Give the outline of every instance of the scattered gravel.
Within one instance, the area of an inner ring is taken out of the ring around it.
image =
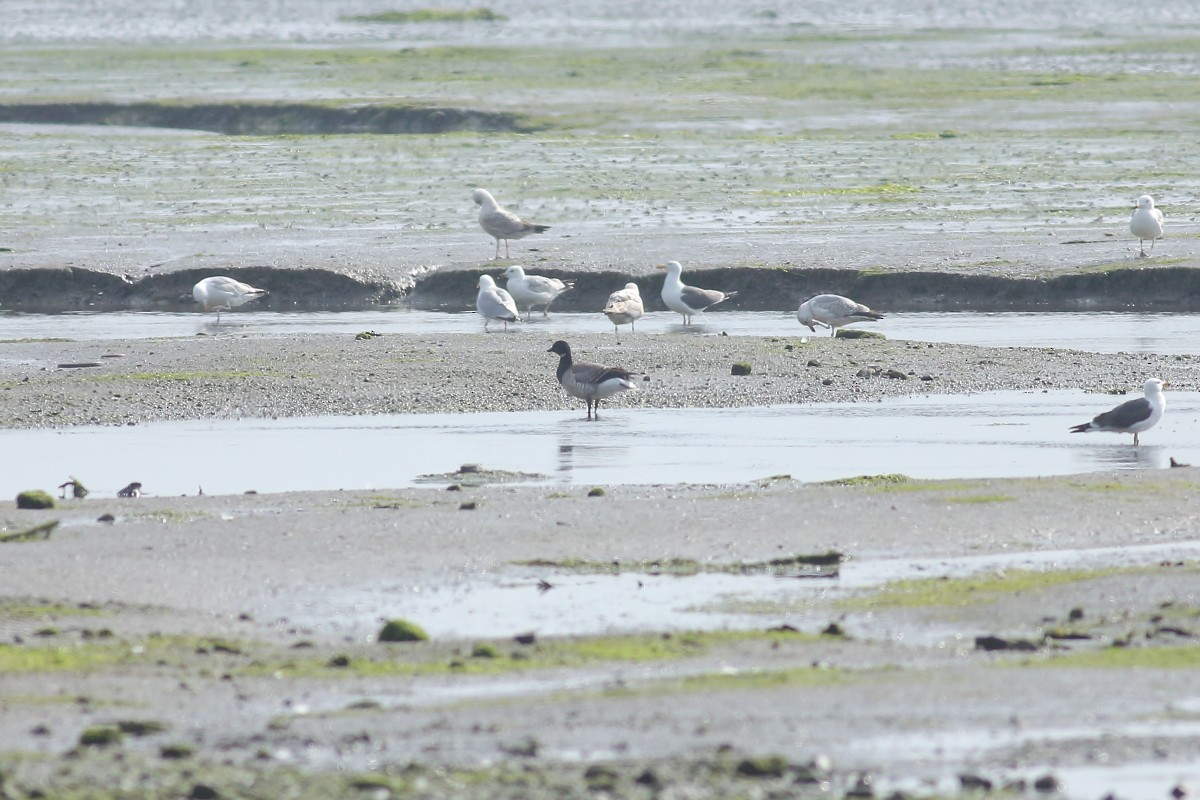
[[[556,386],[549,338],[532,335],[390,335],[361,340],[347,335],[318,334],[273,338],[225,332],[212,337],[100,342],[22,342],[6,344],[0,367],[0,403],[5,410],[0,427],[23,428],[220,418],[566,409],[578,406]],[[619,341],[597,334],[572,339],[572,348],[587,360],[622,366],[642,375],[641,391],[612,400],[613,407],[728,407],[825,402],[868,401],[911,394],[1076,388],[1097,392],[1134,391],[1151,374],[1177,385],[1192,385],[1195,357],[1134,354],[1100,354],[1037,348],[993,348],[866,339],[840,341],[824,338],[637,335]],[[751,375],[730,375],[733,363],[751,364]],[[97,363],[96,367],[62,368],[60,364]]]

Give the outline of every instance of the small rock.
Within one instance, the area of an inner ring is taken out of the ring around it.
[[[826,378],[821,381],[822,385],[827,386],[831,386],[834,382],[832,378]]]
[[[462,510],[477,510],[477,505],[476,501],[465,501],[460,504],[459,509]]]
[[[959,779],[962,791],[977,791],[990,792],[993,788],[993,782],[990,780],[981,776],[970,774],[960,774]]]
[[[779,756],[765,756],[756,758],[747,758],[738,763],[736,770],[737,774],[744,777],[757,778],[778,778],[783,776],[787,770],[788,765],[785,759]]]
[[[1032,652],[1038,649],[1037,645],[1029,640],[1019,639],[1006,639],[992,635],[977,637],[975,641],[975,649],[991,652],[1009,650],[1027,652]]]
[[[192,788],[188,796],[190,800],[218,800],[220,796],[219,792],[214,788],[202,783],[197,783]]]
[[[1080,607],[1075,607],[1070,610],[1068,616],[1068,621],[1080,621],[1084,616],[1084,610]]]
[[[601,497],[605,496],[605,490],[600,487],[595,487],[590,489],[587,495],[589,497]]]
[[[1036,779],[1033,784],[1034,790],[1040,793],[1051,793],[1061,791],[1061,785],[1058,779],[1054,775],[1047,774]]]
[[[28,490],[19,493],[16,497],[16,507],[19,509],[49,509],[55,507],[55,502],[53,497],[44,491],[38,490]]]
[[[525,645],[533,645],[536,641],[536,635],[532,632],[519,634],[513,637],[518,644]]]
[[[411,642],[428,640],[428,634],[419,626],[407,620],[401,619],[394,619],[386,622],[378,636],[379,642]]]
[[[732,364],[731,369],[731,375],[736,376],[749,376],[752,372],[752,367],[749,363],[741,362]]]
[[[807,367],[820,367],[821,363],[815,359],[810,359],[807,363]]]

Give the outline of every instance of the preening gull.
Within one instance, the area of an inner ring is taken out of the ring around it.
[[[532,233],[544,233],[550,226],[531,223],[522,220],[516,215],[500,206],[490,193],[486,189],[478,188],[473,191],[473,201],[482,207],[479,214],[479,222],[484,231],[496,239],[496,250],[493,260],[499,258],[499,245],[502,239],[505,243],[505,258],[509,257],[509,240],[522,238]]]
[[[1144,385],[1145,397],[1124,402],[1111,410],[1098,415],[1090,422],[1073,426],[1070,432],[1080,432],[1101,431],[1133,434],[1135,447],[1139,444],[1139,433],[1152,428],[1161,418],[1165,409],[1165,397],[1163,393],[1163,380],[1152,378],[1146,381]]]
[[[873,311],[865,305],[856,302],[846,297],[834,294],[820,294],[802,303],[796,313],[799,322],[815,332],[817,325],[831,329],[831,336],[836,336],[839,327],[862,321],[876,321],[884,318],[884,315]]]
[[[661,293],[662,300],[668,308],[684,316],[684,325],[691,325],[691,317],[713,306],[737,295],[737,291],[726,293],[715,290],[702,289],[686,285],[681,280],[682,265],[677,261],[670,261],[664,265],[657,265],[657,269],[663,269],[667,271]]]
[[[1155,206],[1152,196],[1143,194],[1138,200],[1130,222],[1130,229],[1133,235],[1139,239],[1139,257],[1149,257],[1144,248],[1144,240],[1151,240],[1151,256],[1153,251],[1155,240],[1163,237],[1163,215]]]
[[[193,296],[196,302],[200,304],[205,311],[216,310],[218,324],[221,310],[228,310],[264,296],[269,293],[265,290],[256,288],[227,276],[216,276],[203,279],[193,286]]]
[[[493,278],[489,275],[484,274],[479,277],[478,286],[479,290],[476,303],[477,311],[485,319],[485,333],[492,319],[503,321],[505,333],[507,329],[507,323],[518,321],[518,312],[512,297],[507,291],[497,286]]]
[[[570,347],[565,341],[559,340],[554,343],[548,351],[560,355],[560,360],[557,370],[557,379],[567,393],[587,402],[588,419],[593,419],[593,408],[597,420],[600,401],[623,391],[637,391],[637,386],[631,373],[624,369],[615,367],[607,367],[595,364],[573,361]]]
[[[621,324],[630,324],[631,332],[635,330],[635,321],[644,314],[644,307],[637,284],[630,282],[622,289],[611,293],[602,313],[606,315],[614,325],[614,332],[617,333]]]
[[[526,321],[531,317],[533,306],[543,306],[543,317],[548,316],[548,307],[556,297],[574,287],[574,282],[549,277],[525,274],[523,267],[514,265],[507,268],[504,273],[507,290],[514,300],[518,309],[525,308],[527,312]]]

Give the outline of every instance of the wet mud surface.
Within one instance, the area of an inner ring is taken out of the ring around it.
[[[16,797],[662,797],[948,795],[983,787],[1161,800],[1177,782],[1199,780],[1195,478],[1190,468],[1077,478],[804,486],[781,480],[746,485],[610,487],[601,495],[509,487],[175,498],[86,498],[49,512],[0,509],[5,534],[62,516],[48,540],[0,543],[0,795]],[[477,185],[551,232],[511,249],[528,271],[575,276],[581,308],[633,277],[654,298],[656,263],[678,259],[698,281],[736,285],[747,308],[793,310],[804,293],[842,290],[878,308],[1194,309],[1200,160],[1195,18],[1187,7],[1102,1],[1066,11],[1038,3],[842,3],[826,7],[504,1],[495,21],[397,25],[360,19],[392,8],[378,2],[88,6],[54,1],[17,6],[0,32],[0,104],[205,109],[244,133],[262,105],[296,109],[288,132],[328,117],[374,117],[398,106],[464,110],[470,129],[439,133],[223,135],[181,112],[180,129],[95,123],[149,121],[116,117],[0,124],[0,309],[171,308],[200,276],[229,272],[269,284],[272,307],[470,306],[477,273],[499,269],[469,196]],[[289,337],[288,345],[218,335],[163,343],[1,343],[0,407],[17,427],[257,414],[354,413],[566,403],[540,366],[534,383],[508,363],[541,364],[530,343],[472,336],[458,339]],[[1072,384],[1099,392],[1139,385],[1149,370],[1191,386],[1189,357],[824,341],[801,361],[791,340],[616,343],[584,337],[585,349],[664,376],[663,407],[857,399],[902,391],[898,381],[855,379],[876,367],[933,376],[931,392]],[[764,596],[698,596],[696,604],[752,619],[726,631],[628,631],[619,614],[621,592],[639,592],[637,570],[614,590],[611,636],[454,636],[398,646],[373,641],[383,621],[421,608],[404,600],[526,582],[530,605],[582,578],[569,566],[533,571],[514,562],[622,563],[759,561],[829,548],[863,564],[922,559],[876,586],[795,589],[790,578]],[[1167,233],[1145,260],[1127,229],[1134,199],[1147,192],[1165,212]],[[42,362],[97,361],[118,344],[128,353],[106,380],[67,378]],[[771,368],[752,394],[727,374],[731,357]],[[963,577],[962,558],[1012,556]],[[475,130],[490,114],[523,126],[517,131]],[[810,356],[837,374],[827,387],[807,373]],[[441,376],[435,389],[406,378],[417,369]]]

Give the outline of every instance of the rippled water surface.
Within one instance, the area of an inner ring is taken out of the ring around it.
[[[444,313],[398,308],[351,312],[288,312],[240,311],[224,314],[218,326],[212,314],[153,312],[78,312],[58,314],[0,313],[0,339],[66,338],[81,341],[205,335],[283,335],[299,333],[355,333],[371,330],[387,334],[449,334],[482,332],[482,321],[475,313]],[[861,324],[853,327],[879,332],[893,339],[1004,347],[1053,347],[1093,352],[1200,353],[1200,314],[1185,313],[955,312],[951,313],[896,313],[875,324]],[[637,323],[637,333],[631,334],[625,325],[619,337],[669,333],[744,336],[816,336],[798,323],[793,313],[727,311],[698,316],[699,324],[685,328],[673,312],[650,312]],[[530,322],[510,326],[510,335],[562,336],[579,333],[613,332],[613,328],[601,314],[553,313],[546,319],[536,314]],[[494,322],[491,327],[501,336],[501,326]]]
[[[13,496],[23,488],[56,486],[73,474],[102,497],[135,480],[155,495],[241,493],[413,486],[423,474],[450,472],[467,463],[531,474],[524,482],[544,484],[623,484],[736,483],[782,474],[804,481],[820,481],[864,474],[900,473],[921,478],[1031,476],[1122,469],[1164,468],[1170,457],[1200,464],[1200,430],[1192,423],[1200,409],[1200,394],[1170,391],[1168,413],[1135,449],[1128,434],[1068,434],[1068,428],[1114,405],[1120,398],[1066,391],[985,393],[971,396],[925,396],[875,402],[723,409],[623,409],[614,403],[599,421],[586,421],[583,412],[533,412],[225,420],[0,432],[0,451],[23,455],[0,466],[0,496]]]

